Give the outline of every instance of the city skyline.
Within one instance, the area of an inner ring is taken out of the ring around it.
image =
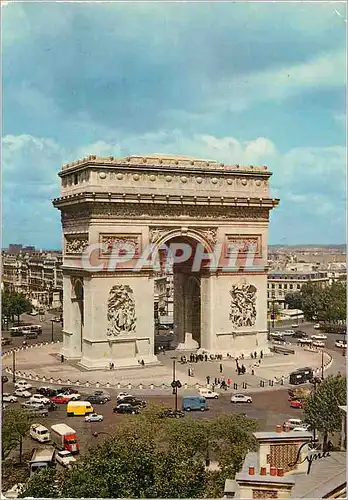
[[[62,164],[90,154],[122,156],[147,153],[172,153],[207,158],[228,163],[267,164],[274,174],[271,180],[272,196],[280,198],[280,204],[271,215],[269,242],[274,245],[336,245],[345,242],[345,3],[299,4],[116,4],[37,3],[33,4],[8,4],[3,10],[3,247],[18,240],[42,248],[61,248],[60,218],[50,201],[59,194],[58,172]]]

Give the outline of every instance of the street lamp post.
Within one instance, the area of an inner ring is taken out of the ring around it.
[[[173,380],[171,385],[173,389],[173,394],[175,397],[175,412],[177,412],[178,408],[178,389],[182,387],[181,382],[178,380],[176,380],[176,357],[172,357],[173,363]]]
[[[323,381],[324,377],[324,351],[322,348],[321,353],[321,378]]]
[[[12,353],[12,368],[13,370],[12,379],[14,385],[16,382],[16,377],[15,373],[16,369],[16,361],[15,350],[13,350]]]
[[[54,322],[52,318],[51,320],[51,340],[53,343],[54,339]]]

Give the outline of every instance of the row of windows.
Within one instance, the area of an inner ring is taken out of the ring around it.
[[[276,288],[276,284],[272,283],[272,284],[267,283],[267,288],[269,288],[276,289],[274,288],[282,289],[282,288],[286,290],[287,289],[291,289],[291,290],[295,288],[295,289],[300,290],[301,288],[301,284],[293,285],[295,284],[278,284]]]

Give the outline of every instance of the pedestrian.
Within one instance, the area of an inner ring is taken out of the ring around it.
[[[109,367],[110,371],[112,368],[112,364],[113,363],[109,362]]]
[[[241,370],[242,374],[245,374],[246,370],[246,367],[243,365],[242,364]]]
[[[244,353],[242,353],[241,358],[243,361],[244,359]]]
[[[229,377],[227,380],[227,385],[230,386],[231,384],[231,380]]]
[[[252,352],[251,355],[251,359],[254,359],[253,354]]]
[[[188,376],[191,377],[191,368],[188,368]]]
[[[223,366],[224,365],[220,364],[220,373],[223,373]]]
[[[263,357],[263,352],[261,349],[260,356],[261,360]]]
[[[257,359],[257,353],[255,350],[254,354],[254,358]]]
[[[217,384],[218,386],[218,381],[217,377],[215,377],[214,382],[215,387]]]
[[[61,363],[65,362],[64,361],[64,355],[61,355]]]
[[[208,360],[208,356],[209,355],[205,354],[205,359],[206,363]]]
[[[208,386],[210,382],[210,377],[209,374],[206,378],[207,384]]]
[[[141,364],[144,368],[145,364],[145,363],[143,359],[141,360]]]
[[[254,373],[254,369],[251,370],[251,374],[253,377]]]
[[[112,361],[111,366],[112,371],[114,368],[114,364]]]

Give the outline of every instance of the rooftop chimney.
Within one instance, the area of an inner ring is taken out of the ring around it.
[[[276,428],[276,433],[281,433],[282,432],[282,428],[281,425],[277,425]]]
[[[253,475],[255,474],[255,470],[254,466],[249,466],[249,475]]]

